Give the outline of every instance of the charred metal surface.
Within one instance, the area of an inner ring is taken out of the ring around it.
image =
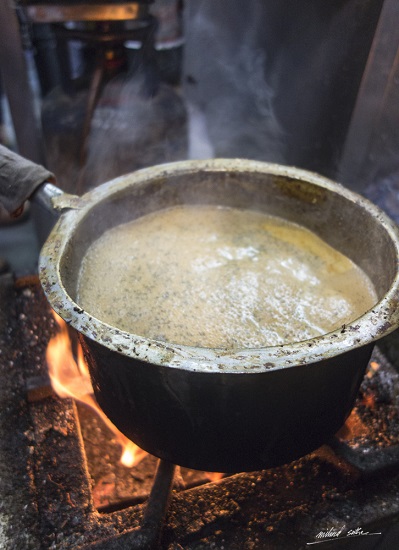
[[[76,409],[71,401],[50,396],[32,403],[27,403],[27,380],[46,381],[45,348],[55,327],[38,284],[31,281],[31,286],[16,288],[16,300],[11,300],[10,323],[0,357],[2,384],[6,392],[1,393],[0,452],[2,471],[0,482],[2,500],[0,506],[2,546],[5,550],[69,550],[100,549],[115,550],[129,548],[128,541],[144,520],[145,503],[110,513],[99,514],[93,503],[93,481],[87,466]],[[323,548],[374,549],[394,548],[393,542],[394,524],[399,521],[399,469],[379,470],[368,476],[325,445],[317,451],[288,465],[265,471],[234,475],[218,482],[183,491],[174,490],[159,546],[159,550],[229,549],[233,550],[267,548],[271,550],[309,548],[308,544],[317,540],[317,534],[332,527],[342,528],[344,534],[359,527],[366,531],[379,531],[381,535],[323,543]],[[354,453],[372,454],[380,450],[387,451],[399,445],[399,412],[398,374],[378,351],[373,357],[356,402],[356,406],[345,428],[336,437]],[[106,455],[110,454],[111,443],[102,440],[93,444]],[[97,432],[91,436],[94,440],[102,434]],[[85,445],[90,445],[88,434]]]
[[[175,469],[174,465],[164,461],[160,461],[158,467],[153,487],[149,496],[142,524],[140,528],[143,538],[146,542],[146,546],[155,550],[159,546],[164,519],[168,508],[172,487]],[[141,548],[145,545],[142,543]]]
[[[32,429],[24,391],[22,353],[17,344],[18,340],[17,313],[15,307],[15,295],[12,277],[7,274],[0,277],[1,318],[0,329],[0,378],[1,382],[0,403],[0,547],[5,550],[27,550],[39,548],[40,541],[35,486],[30,463],[30,449],[29,440],[26,435]]]
[[[292,197],[300,201],[303,201],[312,204],[317,204],[327,199],[327,193],[324,189],[315,187],[306,183],[305,181],[299,181],[293,178],[287,178],[283,181],[276,177],[276,184],[287,196]]]
[[[41,400],[54,395],[49,376],[34,376],[27,378],[26,382],[27,394],[27,399],[29,402],[33,402]]]
[[[397,470],[399,463],[399,445],[397,445],[383,449],[379,448],[370,452],[364,453],[359,449],[355,450],[336,439],[330,442],[330,447],[338,453],[350,464],[359,470],[363,476],[371,476],[375,475],[379,476],[384,473]]]

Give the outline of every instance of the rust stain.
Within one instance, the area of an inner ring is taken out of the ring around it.
[[[286,177],[285,179],[276,178],[275,183],[285,195],[310,204],[317,204],[325,201],[327,194],[326,190],[308,182]]]

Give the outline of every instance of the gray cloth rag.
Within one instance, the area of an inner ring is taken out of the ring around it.
[[[46,182],[55,182],[55,176],[42,166],[36,164],[16,154],[5,147],[0,145],[0,202],[10,214],[15,214],[21,209],[24,203],[34,192],[40,185]]]

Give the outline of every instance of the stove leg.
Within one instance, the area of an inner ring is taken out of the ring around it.
[[[160,460],[144,514],[143,520],[140,527],[131,531],[118,536],[85,546],[83,550],[158,550],[165,517],[168,507],[174,476],[176,466],[166,461]]]
[[[164,460],[160,460],[158,466],[154,481],[148,501],[140,531],[146,539],[147,544],[146,548],[158,548],[158,545],[162,530],[163,524],[168,507],[173,484],[173,477],[175,472],[176,466]]]
[[[160,458],[153,486],[149,497],[142,524],[137,534],[137,541],[133,540],[130,549],[133,550],[137,549],[154,550],[158,549],[164,521],[168,506],[173,483],[173,480],[176,466]]]

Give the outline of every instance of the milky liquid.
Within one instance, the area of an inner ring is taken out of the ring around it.
[[[90,314],[115,327],[146,337],[193,346],[230,348],[270,346],[312,338],[329,332],[355,319],[373,306],[378,301],[371,281],[354,263],[303,227],[259,212],[214,206],[179,206],[157,212],[111,229],[91,245],[84,259],[79,279],[78,302]]]

